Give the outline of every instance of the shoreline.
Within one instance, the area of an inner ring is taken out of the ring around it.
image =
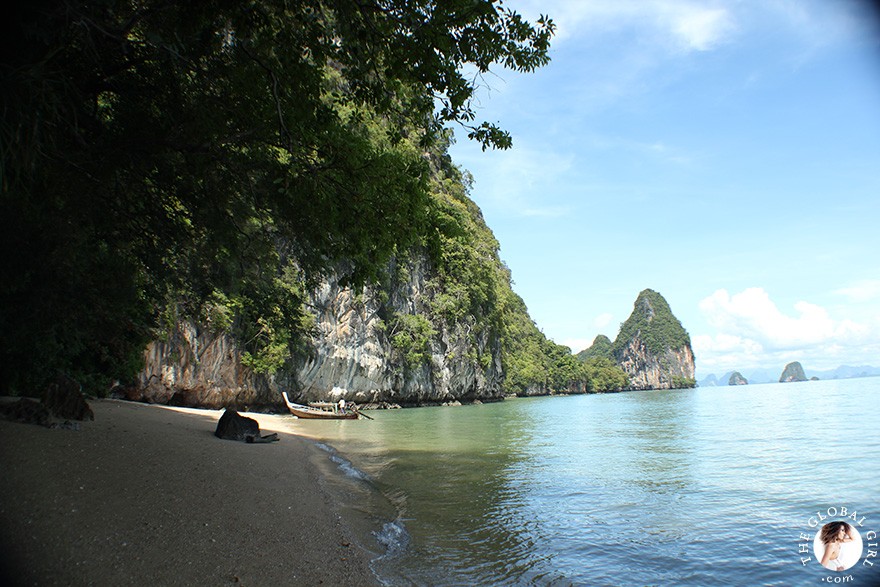
[[[311,441],[294,433],[285,416],[245,413],[259,422],[261,431],[279,432],[280,443],[252,444],[217,439],[213,434],[222,410],[177,408],[115,400],[90,400],[96,420],[79,423],[80,430],[52,429],[0,419],[0,547],[4,553],[0,575],[5,584],[80,585],[190,584],[197,585],[268,585],[273,584],[378,586],[379,582],[370,569],[371,554],[361,545],[315,461],[321,451]]]

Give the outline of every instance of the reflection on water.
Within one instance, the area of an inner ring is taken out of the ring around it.
[[[798,584],[818,581],[820,568],[804,567],[796,555],[797,536],[809,515],[824,506],[847,502],[880,520],[880,448],[877,403],[880,379],[511,400],[502,403],[452,408],[427,408],[372,413],[376,421],[296,422],[295,429],[335,448],[363,477],[350,473],[366,512],[374,512],[378,551],[377,570],[389,584],[619,585]]]

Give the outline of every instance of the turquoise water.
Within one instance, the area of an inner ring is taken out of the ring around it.
[[[296,422],[297,430],[318,440],[332,464],[346,475],[336,475],[351,504],[364,521],[364,540],[375,553],[374,571],[388,585],[823,585],[834,581],[857,585],[880,585],[880,559],[868,558],[868,539],[858,564],[841,574],[823,569],[800,534],[813,535],[821,525],[816,514],[852,522],[864,538],[880,526],[880,378],[508,400],[494,404],[371,412],[376,421]],[[840,516],[843,510],[858,513],[856,520]]]

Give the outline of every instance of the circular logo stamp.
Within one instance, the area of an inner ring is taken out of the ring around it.
[[[868,517],[848,506],[833,506],[817,511],[806,520],[806,528],[799,533],[798,555],[802,565],[820,571],[819,581],[825,583],[844,583],[857,582],[862,575],[874,576],[877,569],[873,569],[878,556],[878,533]]]

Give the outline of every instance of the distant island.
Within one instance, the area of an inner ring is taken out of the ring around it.
[[[744,377],[738,372],[733,372],[728,379],[728,385],[734,386],[735,385],[748,385],[748,380]]]
[[[816,370],[805,368],[798,362],[793,362],[777,370],[758,368],[726,372],[722,375],[710,374],[700,379],[697,385],[701,387],[770,383],[776,383],[784,381],[830,380],[880,376],[880,367],[862,365],[856,366],[842,365],[832,370]],[[788,379],[792,375],[791,370],[797,367],[789,367],[796,364],[801,367],[803,379]]]
[[[792,362],[786,365],[779,380],[780,383],[791,382],[807,381],[808,379],[801,364],[798,362]]]

